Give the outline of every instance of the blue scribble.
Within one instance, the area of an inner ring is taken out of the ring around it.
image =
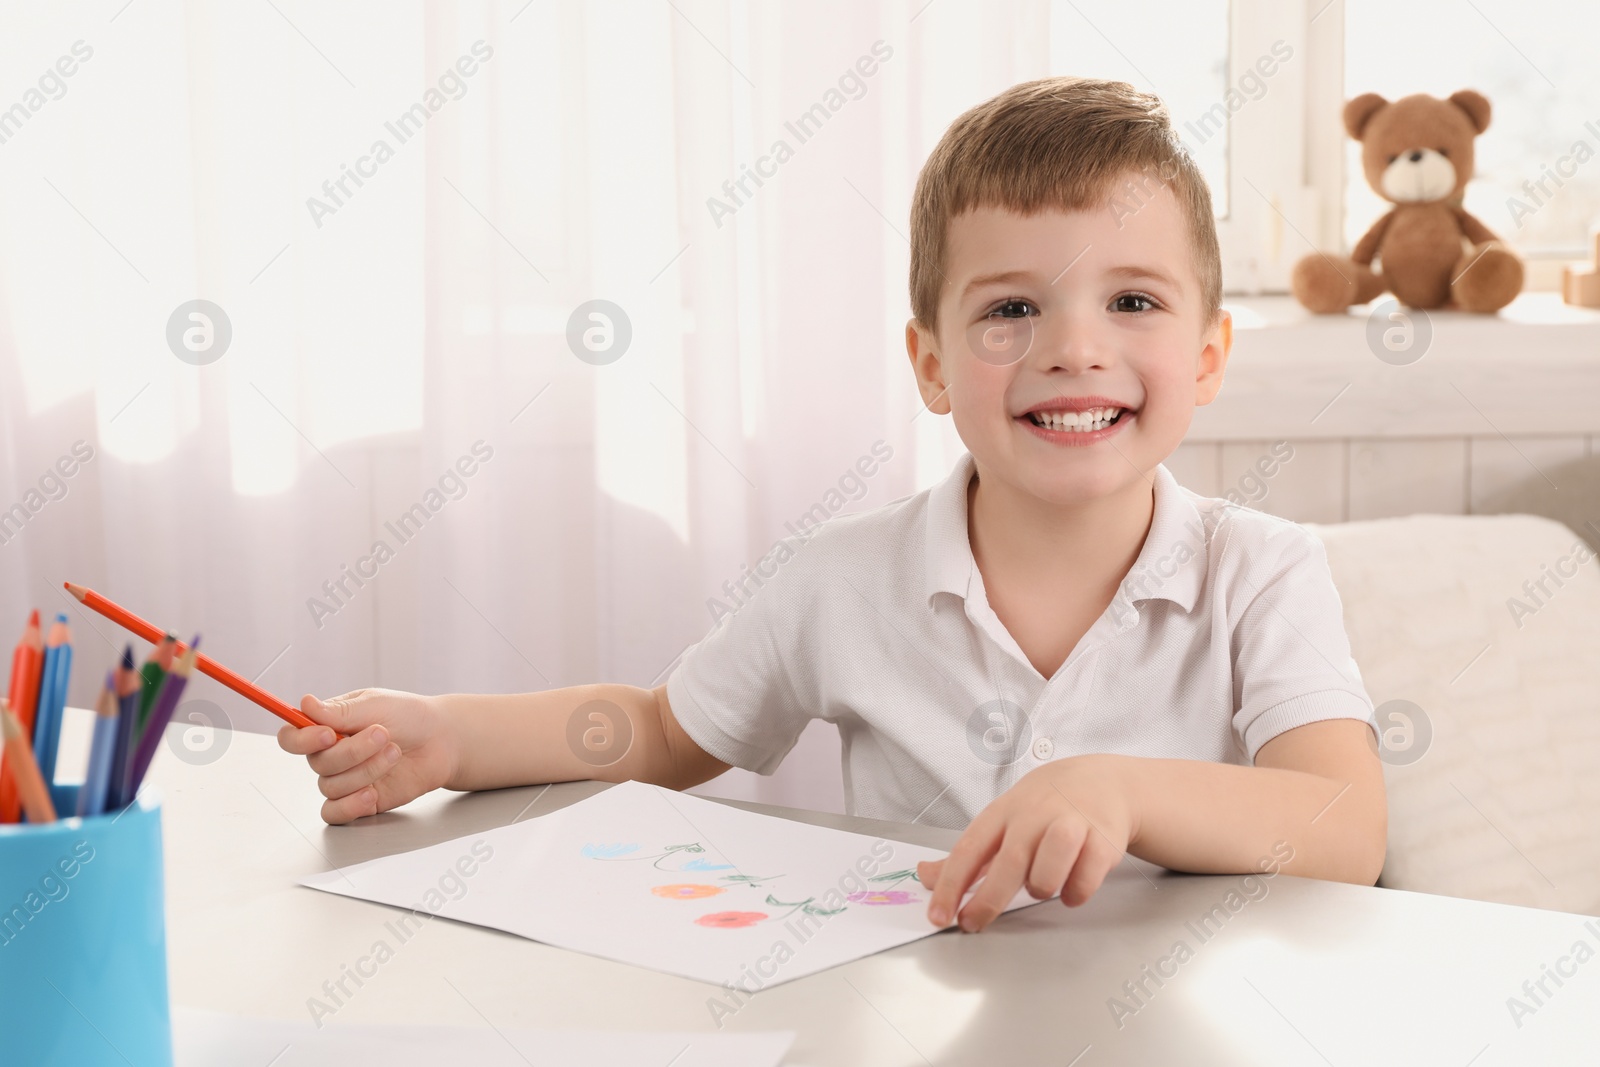
[[[638,843],[622,844],[597,844],[591,843],[583,846],[581,853],[584,857],[600,859],[612,858],[637,851],[640,847]]]
[[[703,859],[695,859],[689,861],[684,864],[682,870],[705,871],[709,871],[727,869],[732,869],[733,865],[727,864],[715,864]]]

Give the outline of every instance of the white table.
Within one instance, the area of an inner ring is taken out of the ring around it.
[[[725,1024],[733,1030],[797,1030],[788,1063],[812,1065],[1023,1064],[1416,1065],[1569,1064],[1600,1059],[1600,958],[1587,961],[1517,1027],[1506,1004],[1581,940],[1600,950],[1600,924],[1575,915],[1278,876],[1203,942],[1190,927],[1242,879],[1175,875],[1126,859],[1088,905],[1072,911],[1053,901],[1003,917],[981,935],[949,932],[762,992]],[[163,749],[151,775],[163,798],[172,1002],[240,1015],[308,1020],[308,1001],[384,937],[398,910],[299,887],[297,877],[545,814],[605,787],[594,782],[431,797],[343,828],[319,820],[320,795],[303,760],[280,752],[271,737],[237,733],[214,763],[190,766]],[[438,918],[398,948],[329,1020],[533,1028],[715,1029],[706,1003],[715,987],[550,947],[498,932]],[[954,832],[743,803],[752,810],[946,849]],[[1193,957],[1165,967],[1170,975],[1119,1028],[1108,1004],[1157,962],[1182,939]],[[76,767],[87,713],[70,713],[62,767]]]

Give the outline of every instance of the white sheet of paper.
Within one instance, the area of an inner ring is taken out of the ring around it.
[[[509,932],[540,942],[714,984],[734,982],[753,992],[936,933],[925,917],[929,895],[914,875],[917,862],[945,856],[937,850],[766,816],[642,783],[626,782],[548,815],[303,879],[310,888],[411,909],[425,922],[430,913]],[[1040,902],[1019,889],[1007,911]]]
[[[613,1032],[514,1029],[473,1029],[441,1026],[326,1023],[321,1029],[308,1021],[245,1018],[177,1005],[172,1010],[175,1067],[348,1067],[352,1064],[382,1064],[386,1067],[436,1067],[440,1064],[470,1064],[474,1067],[526,1067],[530,1064],[560,1064],[564,1067],[621,1067],[635,1065],[686,1067],[778,1067],[795,1038],[793,1032],[703,1033]]]

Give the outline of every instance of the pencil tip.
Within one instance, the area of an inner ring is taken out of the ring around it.
[[[123,669],[133,669],[135,665],[135,660],[132,648],[131,643],[127,643],[125,647],[121,662]]]
[[[38,626],[40,622],[40,615],[38,609],[34,608],[30,614],[29,623],[30,626]]]
[[[69,617],[64,613],[58,613],[56,617],[56,622],[64,624],[69,623]]]
[[[81,602],[85,599],[86,587],[69,582],[62,583],[69,593]]]

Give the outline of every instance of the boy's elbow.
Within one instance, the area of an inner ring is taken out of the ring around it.
[[[1345,819],[1336,831],[1343,846],[1343,865],[1348,871],[1337,880],[1373,887],[1379,880],[1386,860],[1388,817],[1386,787],[1381,768],[1374,759],[1363,779],[1357,779],[1350,805],[1341,813]]]
[[[1333,877],[1337,880],[1359,885],[1374,886],[1380,877],[1386,860],[1387,846],[1387,811],[1381,800],[1374,811],[1368,812],[1345,828],[1346,838],[1341,872]]]
[[[1348,879],[1352,884],[1375,886],[1380,878],[1386,858],[1386,837],[1380,836],[1376,844],[1365,846],[1355,858],[1353,865],[1353,876]]]
[[[650,692],[654,699],[661,758],[655,784],[681,791],[709,781],[730,769],[730,765],[709,754],[685,731],[672,710],[668,699],[666,685],[662,684]]]
[[[1362,867],[1360,885],[1376,885],[1380,877],[1386,861],[1387,849],[1387,814],[1385,809],[1376,820],[1376,826],[1371,832]]]

